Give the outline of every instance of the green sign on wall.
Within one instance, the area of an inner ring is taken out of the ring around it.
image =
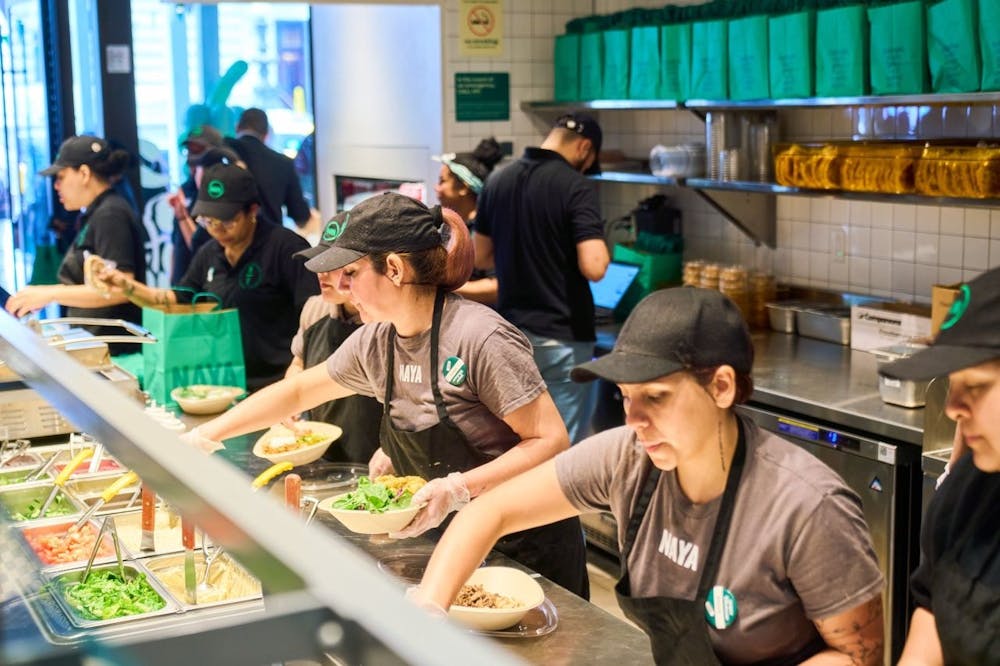
[[[455,73],[455,81],[456,121],[504,121],[510,119],[509,73],[500,73],[484,72],[482,73]]]

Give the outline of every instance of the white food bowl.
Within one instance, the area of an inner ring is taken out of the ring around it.
[[[177,387],[172,390],[170,396],[181,408],[184,412],[195,415],[203,415],[214,414],[224,411],[236,398],[245,393],[245,390],[239,387],[207,385],[191,385],[184,387]],[[186,389],[204,394],[205,397],[181,396]]]
[[[332,504],[348,493],[343,493],[328,498],[319,503],[318,508],[327,511],[351,531],[360,534],[382,534],[399,531],[411,522],[423,505],[412,505],[405,509],[392,510],[381,513],[375,513],[365,510],[351,510],[334,508]]]
[[[268,450],[269,446],[282,441],[294,442],[295,434],[291,430],[282,425],[274,425],[262,436],[258,439],[253,448],[253,454],[257,456],[268,460],[273,463],[288,462],[295,466],[303,465],[319,459],[333,442],[341,436],[343,430],[338,426],[321,422],[307,421],[297,422],[297,427],[300,431],[307,430],[314,434],[323,436],[322,440],[307,446],[303,446],[282,452],[273,452]]]
[[[543,603],[545,599],[544,591],[538,582],[528,574],[518,569],[500,566],[489,566],[476,569],[466,582],[466,585],[482,585],[485,591],[505,596],[519,602],[518,607],[501,609],[479,608],[451,605],[449,611],[449,617],[473,629],[481,631],[494,631],[509,628],[519,623],[527,612]]]

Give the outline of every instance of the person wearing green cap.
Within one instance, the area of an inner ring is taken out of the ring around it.
[[[994,268],[963,285],[931,346],[913,355],[885,366],[879,371],[891,378],[913,380],[947,376],[950,386],[944,412],[955,421],[959,448],[965,451],[937,490],[922,522],[920,563],[910,582],[916,606],[900,663],[905,666],[955,664],[986,666],[1000,664],[1000,268]]]

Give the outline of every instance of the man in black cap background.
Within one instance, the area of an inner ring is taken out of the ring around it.
[[[583,175],[600,173],[599,158],[603,134],[596,120],[585,113],[560,116],[540,147],[528,147],[520,159],[489,177],[477,202],[475,246],[477,269],[494,269],[498,280],[498,311],[527,335],[533,346],[535,359],[574,443],[586,436],[591,412],[590,388],[572,383],[569,374],[573,366],[591,359],[595,339],[594,306],[588,282],[602,279],[609,261],[596,189]]]
[[[881,373],[898,379],[927,379],[947,375],[950,387],[944,411],[956,424],[958,447],[967,449],[941,484],[922,522],[920,565],[912,578],[911,587],[916,605],[900,664],[1000,664],[1000,268],[994,268],[962,286],[931,347],[882,368]]]

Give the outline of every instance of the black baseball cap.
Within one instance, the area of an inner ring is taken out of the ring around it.
[[[293,254],[293,256],[311,259],[321,254],[329,249],[345,228],[346,220],[349,216],[349,211],[343,211],[332,218],[325,224],[321,232],[319,241],[316,245],[300,251]]]
[[[750,374],[753,362],[753,347],[747,326],[738,307],[728,298],[716,290],[691,287],[678,287],[653,292],[638,303],[626,320],[610,353],[574,368],[570,373],[573,381],[584,382],[600,378],[619,384],[630,384],[648,382],[684,369],[716,367],[722,365],[732,366],[738,373]]]
[[[931,345],[913,355],[882,366],[878,372],[891,378],[911,380],[929,379],[1000,358],[1000,268],[993,268],[967,283],[962,285],[943,322],[939,332]]]
[[[38,173],[44,176],[51,176],[55,175],[64,168],[78,168],[84,165],[89,165],[101,159],[107,158],[111,151],[110,145],[104,139],[91,135],[79,135],[70,137],[63,141],[53,164]]]
[[[196,202],[191,216],[204,216],[222,220],[231,220],[249,204],[259,202],[257,186],[252,174],[248,170],[232,164],[219,163],[207,169],[203,175]]]
[[[371,254],[416,252],[444,245],[443,222],[440,205],[430,208],[413,198],[394,192],[387,192],[367,199],[330,221],[324,229],[324,236],[330,236],[332,241],[325,251],[318,253],[305,264],[306,268],[314,272],[326,272],[338,269]],[[336,230],[330,226],[336,222]]]
[[[584,173],[588,175],[596,175],[601,173],[600,160],[599,160],[603,137],[601,127],[594,117],[584,113],[571,113],[559,117],[556,121],[554,127],[568,129],[588,139],[592,142],[595,152],[595,158],[593,163]]]

